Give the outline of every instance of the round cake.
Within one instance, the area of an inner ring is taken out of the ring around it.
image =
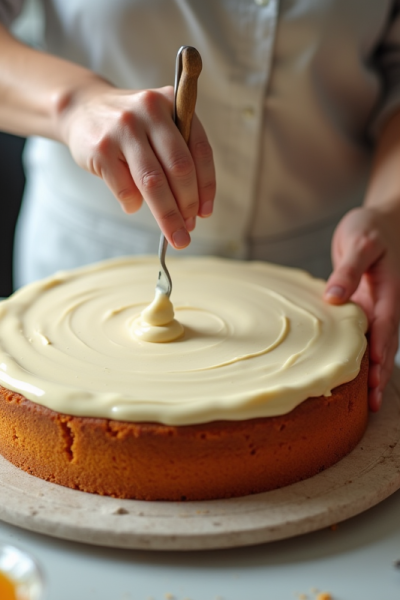
[[[169,258],[168,263],[174,285],[172,297],[176,313],[148,323],[148,306],[153,299],[159,264],[155,256],[113,260],[53,276],[25,287],[0,304],[0,454],[20,468],[43,479],[84,491],[117,497],[151,500],[196,500],[226,498],[275,489],[319,473],[349,453],[363,436],[368,420],[368,365],[366,337],[367,320],[361,309],[353,303],[333,307],[322,300],[324,282],[298,270],[257,262],[246,263],[214,258]]]

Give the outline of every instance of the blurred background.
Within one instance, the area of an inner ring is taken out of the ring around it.
[[[1,209],[0,256],[0,297],[6,297],[12,292],[12,257],[14,233],[15,225],[21,201],[25,180],[22,165],[21,156],[25,140],[16,136],[0,133],[0,187]]]
[[[22,197],[25,181],[22,162],[22,156],[25,139],[5,133],[0,132],[0,206],[1,210],[0,229],[0,297],[7,297],[13,290],[12,277],[12,258],[15,223],[17,218]],[[23,11],[14,24],[13,29],[14,34],[25,42],[39,48],[43,23],[42,14],[38,0],[26,0]]]

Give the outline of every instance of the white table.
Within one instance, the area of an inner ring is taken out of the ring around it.
[[[234,550],[195,552],[153,552],[116,550],[63,541],[32,533],[4,523],[0,523],[0,541],[16,544],[29,552],[37,559],[44,570],[47,582],[46,600],[173,600],[217,600],[294,600],[305,593],[309,600],[315,599],[316,595],[312,590],[329,591],[335,600],[400,600],[400,570],[394,567],[393,562],[400,558],[400,490],[377,506],[362,514],[338,525],[336,530],[328,529],[283,541]]]

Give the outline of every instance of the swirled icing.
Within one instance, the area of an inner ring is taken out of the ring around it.
[[[333,388],[356,377],[366,345],[367,320],[362,310],[352,302],[336,307],[321,300],[325,282],[313,278],[303,271],[256,262],[248,263],[209,258],[169,258],[169,265],[174,285],[173,299],[176,316],[184,328],[183,334],[172,342],[160,344],[147,342],[134,334],[134,324],[153,297],[155,276],[158,266],[156,256],[113,260],[69,272],[61,272],[50,278],[28,285],[0,304],[0,384],[58,412],[79,416],[89,416],[131,421],[149,421],[180,425],[223,419],[237,420],[285,414],[310,396],[330,395]]]
[[[151,304],[144,309],[139,317],[133,322],[133,333],[135,337],[144,341],[155,343],[165,343],[177,340],[184,333],[184,328],[182,324],[174,318],[174,309],[172,303],[167,295],[156,289],[155,297]]]

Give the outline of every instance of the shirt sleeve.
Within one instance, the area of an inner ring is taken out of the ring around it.
[[[19,14],[21,10],[24,0],[0,0],[0,22],[4,25],[8,27],[12,22]]]
[[[387,27],[378,49],[376,56],[377,65],[382,79],[382,98],[376,114],[372,124],[371,132],[373,137],[376,138],[385,123],[396,111],[400,109],[400,0],[395,0],[392,4],[392,9]]]

